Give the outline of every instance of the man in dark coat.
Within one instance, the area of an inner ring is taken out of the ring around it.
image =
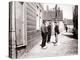
[[[66,32],[67,32],[68,28],[66,24],[65,25]]]
[[[59,27],[57,22],[55,22],[55,28],[54,26],[55,35],[55,39],[54,46],[58,41],[58,36],[57,36],[60,32],[59,31]]]
[[[41,47],[44,48],[46,48],[46,43],[47,31],[46,22],[44,20],[43,23],[41,27],[41,31],[42,41]]]
[[[51,38],[51,33],[52,29],[51,26],[51,22],[49,22],[49,24],[47,28],[48,30],[48,35],[47,33],[48,38],[47,43],[49,43]]]

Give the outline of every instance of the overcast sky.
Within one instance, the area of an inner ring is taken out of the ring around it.
[[[59,6],[62,11],[63,9],[63,20],[64,18],[71,19],[73,18],[73,6],[75,5],[70,5],[62,4],[58,4],[58,8]],[[43,4],[44,9],[46,10],[46,6],[48,5],[49,9],[52,10],[55,6],[55,4],[50,3],[49,5],[47,2],[47,4]]]

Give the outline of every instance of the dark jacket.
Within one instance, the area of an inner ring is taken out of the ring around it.
[[[55,29],[55,33],[59,34],[60,33],[59,30],[59,26],[57,25],[55,25],[54,31]]]
[[[48,28],[48,35],[51,35],[51,30],[52,32],[51,25],[48,25],[47,30]]]

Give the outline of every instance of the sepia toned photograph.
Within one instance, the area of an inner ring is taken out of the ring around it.
[[[16,1],[12,1],[10,2],[9,3],[9,57],[13,59],[21,59],[34,58],[51,57],[65,56],[69,56],[78,55],[78,5],[61,4],[54,4],[54,2],[52,3],[48,3],[32,2],[28,2]]]

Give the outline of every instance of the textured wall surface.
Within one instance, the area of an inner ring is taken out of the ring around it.
[[[37,37],[40,37],[40,32],[37,32],[36,27],[36,21],[37,13],[36,15],[37,11],[37,8],[36,3],[25,3],[27,4],[27,8],[26,6],[25,8],[27,12],[25,12],[26,15],[24,16],[27,16],[27,51],[29,51],[33,46],[39,42],[37,39]]]
[[[39,12],[41,12],[42,6],[41,7],[40,3],[35,3],[21,2],[11,2],[10,5],[10,14],[9,14],[10,16],[9,20],[10,18],[9,23],[10,23],[9,28],[9,53],[10,51],[9,56],[12,58],[17,58],[21,56],[22,55],[27,51],[27,52],[30,51],[31,48],[33,48],[33,46],[37,44],[37,43],[40,41],[36,39],[40,38],[40,32],[36,30],[37,17],[40,18],[42,18],[37,21],[39,21],[43,18],[41,17],[40,13],[38,15],[40,16],[37,16],[37,9],[38,11],[39,9],[38,13]],[[39,24],[41,24],[40,22]],[[38,8],[37,7],[38,5]]]
[[[12,58],[16,58],[16,49],[15,51],[16,47],[15,40],[16,40],[15,33],[16,32],[15,27],[15,19],[14,21],[15,14],[14,16],[15,10],[14,11],[15,7],[15,3],[13,2],[9,2],[9,57]]]

